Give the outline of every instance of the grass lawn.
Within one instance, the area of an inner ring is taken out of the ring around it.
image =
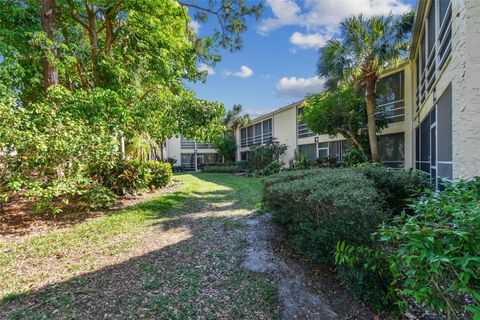
[[[177,191],[150,199],[135,206],[112,214],[85,221],[73,226],[18,240],[0,243],[0,318],[109,318],[122,319],[142,317],[172,319],[207,318],[249,318],[254,319],[275,318],[278,312],[275,287],[262,274],[250,272],[241,268],[246,243],[242,218],[255,213],[259,207],[261,184],[258,179],[241,177],[225,174],[182,174],[174,177],[182,184]]]

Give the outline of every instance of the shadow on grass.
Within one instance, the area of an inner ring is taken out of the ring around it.
[[[195,174],[192,178],[223,186],[217,190],[180,190],[139,204],[128,210],[139,210],[140,214],[144,214],[157,225],[159,238],[150,241],[151,248],[116,264],[18,295],[10,295],[0,303],[0,319],[39,318],[78,318],[87,319],[110,318],[160,318],[164,319],[193,318],[243,318],[255,315],[275,313],[275,307],[264,293],[272,290],[271,285],[259,275],[240,268],[244,244],[239,232],[238,215],[229,211],[239,209],[254,209],[259,196],[257,181],[220,174]],[[157,245],[162,242],[161,234],[176,228],[185,231],[188,236],[175,238],[163,245]],[[184,215],[205,211],[226,211],[224,216],[198,216],[193,219]],[[171,218],[163,222],[161,218]],[[122,211],[114,213],[120,216]]]

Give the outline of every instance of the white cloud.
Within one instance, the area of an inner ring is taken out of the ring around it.
[[[330,36],[324,35],[322,35],[318,33],[307,34],[303,34],[299,32],[294,32],[289,39],[291,43],[295,45],[305,49],[314,48],[319,48],[325,45],[326,43],[330,38]]]
[[[397,15],[404,13],[412,9],[411,5],[403,2],[405,0],[324,0],[320,1],[316,0],[305,0],[304,9],[304,13],[296,2],[292,0],[268,0],[267,4],[271,9],[274,17],[263,19],[258,30],[260,34],[268,34],[269,32],[284,26],[299,26],[304,27],[310,30],[322,31],[335,29],[340,21],[348,16],[362,14],[366,16],[370,16],[378,14],[387,14],[391,13]]]
[[[213,68],[213,67],[206,65],[208,64],[202,63],[198,68],[199,71],[206,71],[208,75],[212,75],[216,73],[215,72]]]
[[[200,23],[194,20],[191,20],[188,24],[189,28],[193,29],[196,34],[198,34],[200,30],[201,26]]]
[[[253,70],[247,66],[243,65],[242,64],[239,71],[234,72],[227,70],[224,71],[224,75],[229,76],[233,76],[243,78],[247,78],[253,75]]]
[[[288,77],[284,77],[277,81],[276,86],[276,92],[280,95],[295,97],[303,98],[307,94],[311,94],[320,92],[323,88],[324,80],[320,78],[316,77],[306,78]]]

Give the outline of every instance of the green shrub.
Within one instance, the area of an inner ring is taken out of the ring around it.
[[[263,173],[266,175],[270,175],[272,174],[279,173],[283,166],[283,164],[282,162],[278,160],[275,160],[268,164]]]
[[[361,167],[356,168],[372,181],[375,187],[385,199],[386,209],[394,214],[398,214],[408,207],[408,205],[418,198],[426,189],[430,188],[430,183],[427,175],[420,171],[409,169],[411,170],[404,170],[396,169],[375,165],[366,165]]]
[[[434,309],[444,311],[450,315],[460,309],[466,309],[474,314],[474,319],[480,319],[480,178],[470,182],[462,181],[455,184],[447,185],[444,191],[437,193],[429,191],[415,204],[411,206],[414,215],[403,214],[395,219],[393,223],[380,229],[381,239],[396,249],[392,259],[391,268],[402,284],[401,294],[414,299],[421,304],[429,306]],[[472,302],[468,305],[465,295],[469,296]]]
[[[373,247],[362,245],[348,245],[344,240],[337,243],[335,255],[335,262],[338,266],[337,273],[339,278],[346,283],[347,287],[355,296],[370,304],[377,312],[384,311],[398,311],[396,304],[398,297],[394,283],[394,277],[389,267],[388,255],[378,247],[376,242]]]
[[[166,186],[171,183],[173,175],[172,169],[172,165],[170,163],[166,162],[149,161],[144,164],[150,171],[151,179],[148,186],[156,188],[161,188]]]
[[[202,170],[202,172],[213,173],[237,173],[244,172],[245,168],[242,167],[235,164],[231,164],[229,165],[209,165],[205,166]]]
[[[348,243],[361,244],[367,244],[371,242],[370,235],[383,220],[385,216],[382,210],[382,199],[378,194],[371,181],[360,172],[349,169],[317,169],[282,174],[283,182],[270,180],[270,184],[265,187],[263,200],[266,207],[271,209],[279,222],[287,227],[293,238],[293,242],[300,252],[328,265],[333,265],[335,248],[338,241],[344,240]]]
[[[111,163],[105,163],[95,168],[93,175],[98,182],[118,195],[133,194],[139,191],[154,187],[162,187],[166,185],[171,181],[172,175],[171,165],[168,163],[162,163],[153,161],[141,162],[134,160],[128,160],[126,161],[118,161]]]
[[[275,184],[284,182],[291,181],[318,174],[323,174],[325,171],[325,169],[308,169],[306,170],[298,170],[284,171],[279,173],[263,179],[262,181],[265,187],[268,187]]]

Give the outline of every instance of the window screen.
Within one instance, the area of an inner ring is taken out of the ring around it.
[[[432,3],[428,17],[428,55],[430,55],[433,51],[436,38],[435,37],[435,1],[430,2]]]
[[[398,133],[396,134],[382,135],[378,137],[378,149],[380,160],[386,165],[392,167],[399,168],[404,166],[404,133]]]
[[[451,88],[450,85],[439,99],[437,106],[437,113],[438,147],[438,161],[452,161],[452,95]]]
[[[316,144],[307,144],[305,145],[299,145],[298,147],[298,151],[299,155],[303,155],[307,157],[307,159],[313,162],[316,161],[317,156],[316,155]]]

